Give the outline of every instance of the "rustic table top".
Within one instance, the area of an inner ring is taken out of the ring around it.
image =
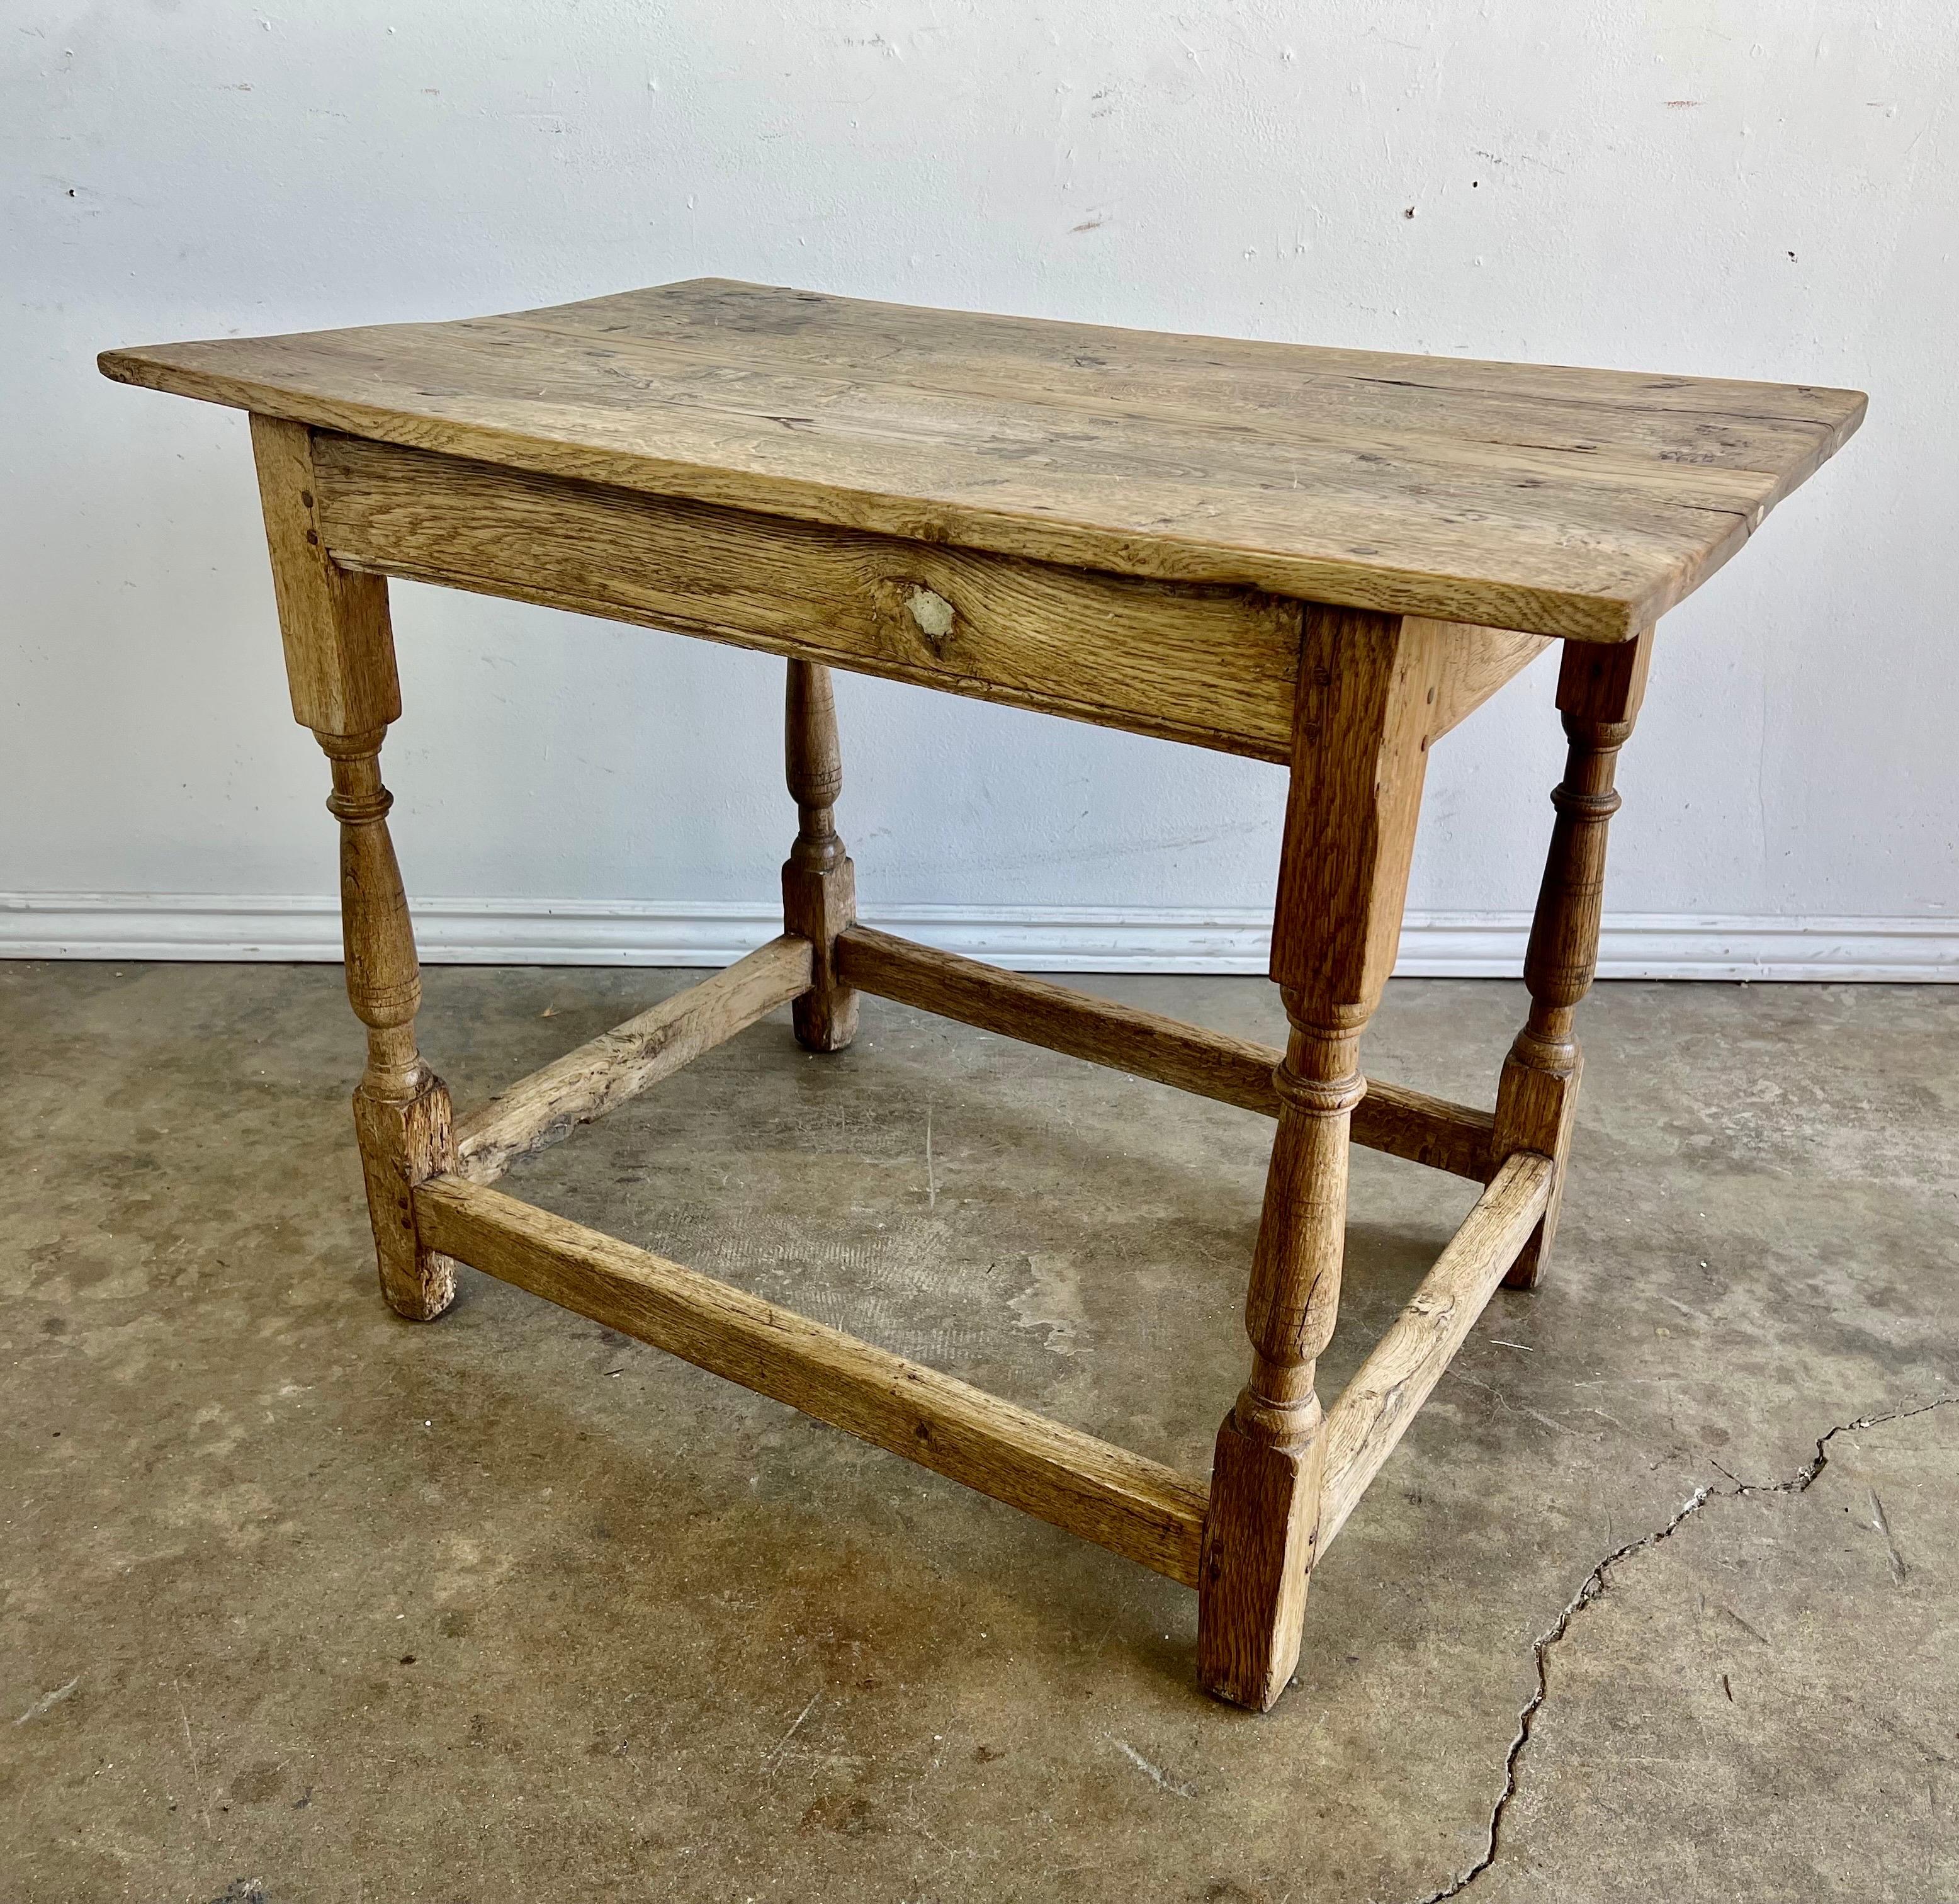
[[[1857,428],[1866,399],[1843,389],[1414,356],[1189,336],[903,307],[704,278],[509,316],[110,351],[100,361],[109,377],[355,435],[622,488],[1135,575],[1250,585],[1307,599],[1583,639],[1624,640],[1690,593]]]

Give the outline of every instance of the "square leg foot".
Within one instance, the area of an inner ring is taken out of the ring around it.
[[[354,1111],[383,1295],[395,1312],[414,1321],[434,1321],[452,1305],[456,1293],[456,1265],[451,1258],[421,1246],[411,1191],[414,1186],[453,1166],[452,1116],[449,1092],[440,1080],[430,1075],[414,1096],[405,1100],[381,1098],[360,1089],[354,1094]]]
[[[1269,1710],[1284,1689],[1298,1659],[1308,1581],[1316,1544],[1325,1442],[1321,1425],[1302,1444],[1285,1448],[1249,1435],[1229,1416],[1217,1438],[1200,1572],[1199,1678],[1205,1690],[1225,1701],[1260,1712]]]

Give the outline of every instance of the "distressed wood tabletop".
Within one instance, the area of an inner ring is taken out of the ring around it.
[[[614,487],[1135,576],[1246,585],[1317,601],[1582,639],[1626,640],[1703,581],[1859,425],[1865,399],[1852,390],[1389,354],[1174,335],[898,306],[703,278],[508,316],[110,351],[100,362],[111,377],[360,437]]]

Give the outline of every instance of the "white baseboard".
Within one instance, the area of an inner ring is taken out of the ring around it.
[[[1599,970],[1602,977],[1880,982],[1959,982],[1959,920],[1885,917],[1764,917],[1620,914],[1605,920]],[[336,962],[341,956],[336,903],[329,898],[92,893],[0,895],[0,958]],[[911,905],[875,909],[867,920],[950,950],[1018,970],[1230,974],[1265,971],[1269,921],[1253,910],[1003,907]],[[739,956],[779,929],[777,914],[762,904],[430,899],[414,909],[421,953],[427,963],[716,966]],[[1403,931],[1399,973],[1410,976],[1516,977],[1521,968],[1529,917],[1517,914],[1411,914]]]

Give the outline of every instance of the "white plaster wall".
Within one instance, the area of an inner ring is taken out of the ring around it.
[[[1726,571],[1668,621],[1614,841],[1613,910],[1670,918],[1924,921],[1945,945],[1959,888],[1959,653],[1947,583],[1956,539],[1953,100],[1959,38],[1948,0],[1507,0],[1138,4],[1138,1],[338,0],[330,8],[189,0],[12,1],[0,24],[0,890],[21,895],[327,893],[333,879],[323,763],[287,714],[241,416],[102,382],[91,360],[107,345],[496,311],[710,273],[878,297],[1306,342],[1855,385],[1872,393],[1866,428]],[[407,712],[386,755],[411,890],[430,897],[768,904],[790,822],[779,782],[776,661],[403,584],[395,591]],[[1276,769],[852,679],[839,687],[849,766],[843,818],[869,904],[1253,914],[1270,892],[1281,791]],[[1438,753],[1411,903],[1431,912],[1513,916],[1532,895],[1561,747],[1544,663]]]

